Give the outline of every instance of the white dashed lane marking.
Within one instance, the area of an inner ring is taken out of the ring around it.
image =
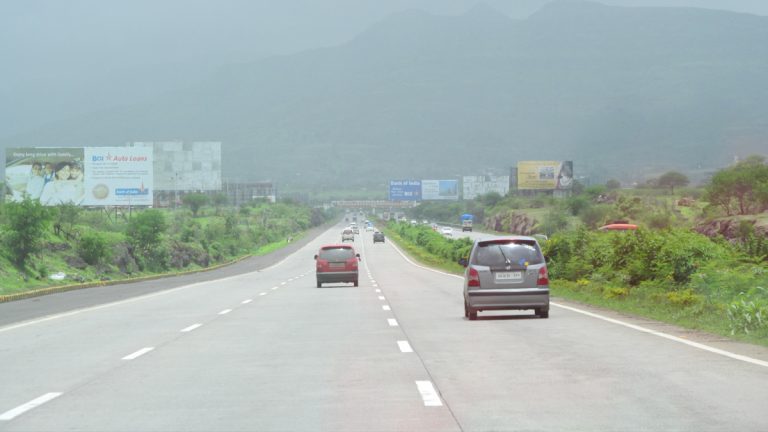
[[[247,304],[253,301],[253,299],[247,299],[243,301],[242,300],[242,304]]]
[[[220,315],[224,315],[229,313],[233,310],[231,309],[225,309],[218,313]]]
[[[391,310],[390,306],[386,305],[382,305],[382,309],[385,311],[389,311]]]
[[[386,321],[388,321],[389,326],[398,326],[398,323],[396,319],[390,318]]]
[[[7,421],[11,420],[20,415],[45,403],[51,401],[63,394],[59,392],[52,392],[43,395],[24,404],[10,410],[0,415],[0,421]]]
[[[181,332],[190,332],[202,326],[202,324],[201,323],[197,323],[192,325],[181,330]]]
[[[385,300],[385,297],[383,296],[378,296],[378,299],[381,300]]]
[[[137,351],[122,358],[124,360],[132,360],[137,358],[153,350],[155,348],[153,347],[146,347]]]
[[[265,292],[263,292],[258,295],[263,296],[264,296],[268,294]]]
[[[422,397],[425,406],[443,406],[442,402],[433,385],[430,381],[416,381],[417,388]]]
[[[401,352],[405,353],[409,353],[413,352],[413,350],[408,341],[397,341],[397,343]]]

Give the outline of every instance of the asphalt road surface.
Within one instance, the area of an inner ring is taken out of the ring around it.
[[[768,431],[768,350],[646,321],[556,301],[547,320],[534,318],[531,311],[482,313],[473,323],[463,317],[461,279],[412,264],[389,242],[373,245],[371,233],[361,232],[354,244],[362,257],[359,288],[346,283],[315,288],[313,256],[321,244],[340,242],[341,223],[268,268],[237,274],[228,274],[100,303],[73,309],[72,293],[57,295],[63,311],[29,318],[29,312],[15,314],[20,320],[0,326],[0,430],[14,431],[510,431]],[[15,301],[0,308],[2,314],[12,313],[23,304]]]

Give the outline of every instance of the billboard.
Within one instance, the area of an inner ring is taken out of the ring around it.
[[[464,176],[462,181],[463,185],[463,199],[468,200],[473,199],[479,195],[485,194],[491,192],[496,192],[503,196],[509,192],[509,176]]]
[[[38,200],[44,205],[70,204],[92,206],[137,205],[152,205],[152,150],[121,147],[83,147],[78,148],[10,148],[6,150],[6,201],[20,201],[26,196]]]
[[[153,149],[154,180],[155,190],[160,191],[218,191],[222,189],[221,160],[221,142],[195,141],[191,142],[175,141],[159,141],[155,142],[135,142],[128,144],[133,147],[141,147]]]
[[[421,198],[424,200],[458,200],[459,198],[458,180],[421,180]]]
[[[518,163],[518,189],[525,190],[570,190],[573,185],[573,166],[572,161],[522,161]]]
[[[422,186],[420,180],[391,180],[389,183],[389,190],[388,199],[391,201],[420,201],[421,199]]]
[[[84,153],[84,148],[6,148],[5,185],[5,201],[21,201],[26,196],[39,201],[45,205],[56,205],[66,203],[82,204],[85,194],[83,173]]]

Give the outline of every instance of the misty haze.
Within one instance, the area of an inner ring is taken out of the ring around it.
[[[0,5],[0,147],[4,157],[0,223],[0,431],[88,431],[768,431],[768,127],[768,0],[4,0]]]

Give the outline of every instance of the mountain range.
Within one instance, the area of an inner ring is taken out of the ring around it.
[[[589,2],[553,2],[525,20],[514,20],[484,5],[459,16],[440,16],[414,10],[390,16],[345,44],[231,66],[209,76],[207,80],[143,104],[120,107],[66,120],[2,140],[2,147],[121,145],[129,141],[222,141],[224,178],[251,180],[272,179],[283,185],[312,187],[379,186],[394,178],[455,178],[461,175],[505,173],[520,160],[573,160],[576,175],[600,180],[615,177],[629,182],[670,169],[689,171],[725,166],[735,156],[768,152],[768,17],[693,8],[624,8]]]

